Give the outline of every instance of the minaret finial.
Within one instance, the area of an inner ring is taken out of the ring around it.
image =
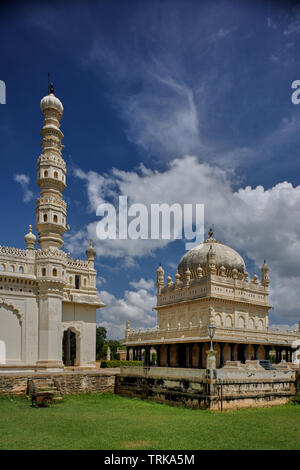
[[[213,229],[211,226],[208,233],[210,239],[211,238],[213,237],[213,232],[214,234]]]

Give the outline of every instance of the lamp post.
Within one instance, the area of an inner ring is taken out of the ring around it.
[[[215,326],[211,324],[207,326],[208,332],[208,334],[210,338],[210,351],[213,351],[213,340],[212,342],[215,333],[216,327],[217,326]]]

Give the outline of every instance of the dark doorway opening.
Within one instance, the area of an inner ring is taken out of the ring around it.
[[[69,329],[65,331],[63,337],[62,354],[63,362],[65,366],[71,366],[75,365],[76,361],[76,335],[69,327]]]
[[[244,350],[245,346],[242,344],[238,344],[238,361],[242,361],[240,362],[244,363]]]

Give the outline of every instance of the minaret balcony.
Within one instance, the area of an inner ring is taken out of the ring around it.
[[[61,140],[64,136],[61,130],[56,126],[50,124],[46,124],[42,129],[41,132],[40,132],[43,137],[50,136],[54,136]]]
[[[52,164],[54,163],[56,167],[57,166],[65,170],[66,168],[66,164],[62,157],[52,154],[46,154],[48,155],[41,154],[39,158],[38,159],[38,170],[41,168],[39,167],[43,165],[42,164]]]
[[[62,199],[58,199],[53,197],[41,197],[37,199],[37,205],[36,203],[37,209],[41,210],[45,208],[52,208],[55,210],[63,210],[64,214],[66,212],[66,208],[67,206],[66,202]]]
[[[67,228],[64,224],[47,222],[40,222],[36,225],[36,229],[40,235],[46,235],[57,234],[62,235],[66,232]]]
[[[39,177],[37,181],[37,185],[42,189],[50,189],[54,188],[60,191],[63,191],[66,187],[66,185],[64,181],[54,177],[49,176],[47,177]]]

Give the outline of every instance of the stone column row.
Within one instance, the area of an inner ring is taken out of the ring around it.
[[[195,344],[198,344],[199,349],[197,362],[199,370],[204,367],[203,360],[203,348],[206,343],[202,342],[200,343],[177,344],[178,360],[177,367],[193,367],[193,348]],[[228,343],[220,342],[214,342],[214,345],[219,345],[220,351],[220,369],[224,366],[225,362],[224,355],[224,348],[227,343],[230,348],[230,360],[234,362],[235,358],[234,350],[237,345],[238,344],[239,349],[238,354],[238,359],[243,363],[245,363],[247,359],[247,348],[251,345],[254,350],[254,360],[258,360],[258,354],[259,344]],[[132,356],[133,360],[140,361],[142,360],[142,350],[146,351],[144,365],[151,365],[151,348],[156,349],[157,359],[157,365],[161,367],[161,349],[162,345],[148,346],[136,346],[131,348],[127,347],[126,359],[129,360],[130,354],[130,349],[132,349]],[[284,352],[285,361],[292,362],[292,351],[291,347],[275,346],[276,356],[276,363],[279,363],[282,359],[282,352]],[[166,368],[171,366],[170,354],[171,344],[166,344]],[[265,353],[265,359],[269,360],[270,354],[270,350],[274,348],[269,345],[264,345]]]

